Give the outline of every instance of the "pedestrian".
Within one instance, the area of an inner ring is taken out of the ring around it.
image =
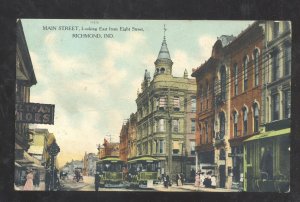
[[[100,179],[99,172],[96,172],[95,177],[95,191],[98,191],[100,186]]]
[[[23,190],[28,191],[32,191],[34,187],[33,184],[33,171],[30,169],[27,170],[26,182],[24,186]]]
[[[204,183],[205,177],[204,176],[204,172],[200,172],[202,173],[199,173],[200,177],[200,187],[204,187]]]
[[[190,175],[190,179],[192,183],[194,179],[195,180],[196,173],[194,169],[192,169]]]
[[[33,183],[36,190],[39,190],[40,179],[40,175],[38,170],[35,170],[34,174]]]
[[[214,175],[212,175],[211,180],[211,186],[212,188],[216,188],[216,176]]]
[[[171,186],[171,183],[169,175],[166,176],[167,185],[170,186]]]
[[[163,182],[165,188],[168,188],[168,180],[166,175],[164,174],[162,174],[162,178]]]
[[[181,174],[176,174],[176,181],[177,187],[179,185],[180,175]]]
[[[201,186],[200,185],[200,174],[198,171],[195,175],[195,184],[193,184],[197,187]]]
[[[182,173],[181,172],[180,177],[181,184],[183,187],[184,181],[184,174]]]

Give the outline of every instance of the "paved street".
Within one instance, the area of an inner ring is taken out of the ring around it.
[[[143,189],[123,188],[100,188],[99,191],[125,191],[131,192],[131,191],[152,192],[157,192],[155,191],[164,192],[198,192],[196,191],[203,192],[237,192],[237,190],[233,190],[217,188],[216,189],[210,188],[196,187],[192,184],[186,184],[182,186],[178,186],[174,185],[167,188],[165,188],[162,184],[158,184],[153,186],[153,188]],[[64,188],[63,190],[68,191],[95,191],[94,182],[94,177],[90,176],[83,176],[83,182],[76,182],[72,180],[68,179],[66,180],[62,180],[61,183],[63,184]]]

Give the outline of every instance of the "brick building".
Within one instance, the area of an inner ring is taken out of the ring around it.
[[[229,58],[230,74],[230,97],[231,101],[230,106],[230,110],[228,116],[230,120],[230,127],[229,131],[230,137],[229,141],[231,150],[228,152],[232,158],[232,188],[238,188],[239,183],[243,172],[243,140],[244,140],[254,135],[259,133],[259,127],[261,123],[260,119],[261,115],[262,80],[263,46],[264,38],[262,26],[259,22],[255,22],[238,36],[237,38],[226,47],[226,57]]]

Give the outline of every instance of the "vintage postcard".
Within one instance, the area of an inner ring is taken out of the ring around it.
[[[16,50],[15,157],[14,188],[18,191],[136,191],[159,192],[274,192],[285,193],[290,192],[290,142],[291,86],[291,23],[287,21],[227,21],[197,20],[91,20],[41,19],[18,19],[16,23],[17,39]]]

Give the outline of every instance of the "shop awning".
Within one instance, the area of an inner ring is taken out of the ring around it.
[[[286,135],[290,134],[290,128],[286,128],[284,129],[272,131],[268,131],[259,135],[256,135],[249,138],[243,141],[244,142],[252,141],[261,139],[265,138],[276,137],[274,136]]]

